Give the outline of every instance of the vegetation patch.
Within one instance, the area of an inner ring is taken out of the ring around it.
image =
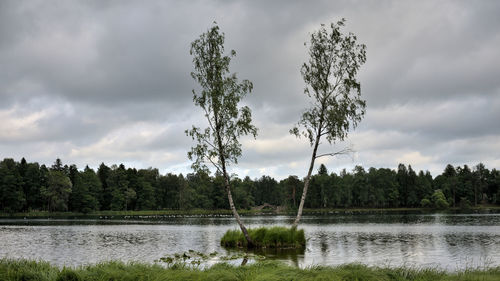
[[[221,263],[205,268],[200,268],[175,264],[166,267],[156,264],[109,262],[80,267],[66,267],[62,269],[44,262],[0,259],[0,274],[1,280],[9,281],[14,280],[37,280],[42,281],[65,280],[97,280],[101,281],[120,280],[243,280],[361,280],[371,281],[398,280],[402,281],[411,280],[481,280],[485,281],[492,280],[500,280],[500,267],[477,270],[470,270],[454,273],[450,273],[435,269],[385,268],[369,267],[364,265],[352,264],[335,267],[311,267],[303,269],[282,264],[278,262],[269,261],[259,262],[243,266],[237,266]]]
[[[170,255],[165,256],[154,261],[158,263],[163,263],[170,267],[189,267],[204,268],[222,262],[227,262],[231,264],[239,264],[244,265],[250,262],[251,263],[264,260],[267,258],[261,255],[250,253],[244,252],[240,252],[235,254],[223,255],[215,251],[208,254],[203,253],[198,251],[191,250],[181,253],[177,253]]]
[[[306,243],[304,231],[303,229],[299,229],[275,226],[276,227],[263,227],[252,229],[248,229],[249,234],[254,244],[254,247],[261,248],[304,248]],[[248,246],[245,238],[240,230],[228,230],[221,239],[221,245],[225,247],[236,248],[242,248]]]

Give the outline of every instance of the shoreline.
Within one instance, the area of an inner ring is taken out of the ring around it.
[[[225,263],[219,263],[207,268],[202,268],[181,263],[172,264],[166,267],[158,264],[140,263],[126,263],[119,261],[111,261],[77,267],[70,266],[61,268],[44,261],[37,261],[22,259],[0,259],[0,275],[7,280],[118,280],[367,280],[486,280],[500,280],[500,267],[484,268],[465,268],[456,272],[449,272],[434,268],[396,267],[372,267],[360,264],[348,264],[337,266],[313,266],[306,268],[295,267],[278,262],[268,261],[236,266]]]
[[[158,210],[136,211],[102,211],[87,213],[63,212],[34,211],[9,214],[7,213],[0,213],[0,219],[39,218],[89,218],[112,219],[116,217],[121,218],[162,217],[212,217],[223,216],[232,217],[231,211],[223,209],[215,210],[191,209],[193,210]],[[303,215],[309,215],[360,214],[401,213],[412,213],[433,214],[437,213],[454,214],[459,213],[463,214],[486,213],[500,213],[500,206],[479,206],[464,210],[457,208],[451,208],[444,210],[440,210],[421,208],[362,208],[330,209],[304,209]],[[271,215],[284,215],[295,216],[296,210],[244,210],[237,210],[241,216]]]

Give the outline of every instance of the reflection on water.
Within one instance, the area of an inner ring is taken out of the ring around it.
[[[438,267],[449,270],[463,269],[467,267],[500,265],[500,214],[444,215],[396,214],[347,215],[343,214],[332,214],[320,216],[305,216],[301,227],[305,229],[307,240],[306,250],[281,250],[271,249],[254,251],[255,254],[264,255],[269,259],[281,260],[293,265],[301,266],[316,265],[334,265],[356,262],[370,265],[391,266]],[[42,259],[60,265],[79,265],[114,259],[129,261],[153,262],[163,256],[186,251],[190,249],[204,253],[217,252],[227,255],[233,254],[235,250],[226,250],[219,245],[220,238],[227,229],[238,228],[231,217],[202,218],[198,217],[184,218],[147,217],[139,219],[128,219],[106,220],[98,219],[74,220],[70,219],[62,220],[47,219],[31,220],[18,220],[0,219],[0,257]],[[266,225],[288,225],[294,217],[284,216],[253,216],[244,218],[244,222],[251,227]]]

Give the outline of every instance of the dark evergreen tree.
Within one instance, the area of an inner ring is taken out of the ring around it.
[[[29,211],[30,210],[41,210],[43,207],[43,199],[41,193],[41,189],[43,178],[42,174],[41,169],[38,163],[28,163],[26,171],[23,178],[23,189],[25,193],[26,201],[26,206],[25,210]]]
[[[407,185],[407,200],[406,207],[417,207],[420,205],[420,201],[417,195],[417,176],[416,172],[412,169],[411,165],[408,165],[408,171],[406,183]]]
[[[289,176],[289,177],[281,181],[280,184],[285,196],[283,203],[286,206],[290,207],[294,209],[298,208],[298,203],[300,199],[300,197],[299,197],[302,192],[303,184],[297,176]],[[250,180],[250,178],[246,176],[245,180],[246,179]]]
[[[408,171],[405,165],[400,163],[398,166],[396,179],[397,179],[399,191],[400,204],[405,207],[409,206],[408,205],[408,195],[409,191],[408,184]]]
[[[107,179],[107,186],[110,191],[111,195],[110,209],[118,211],[123,210],[127,210],[127,204],[130,200],[133,194],[132,192],[128,192],[129,190],[127,177],[127,173],[123,164],[120,164],[120,166],[112,166]]]
[[[227,196],[224,192],[224,188],[225,180],[221,173],[216,173],[214,179],[213,177],[212,185],[211,187],[207,187],[207,190],[209,190],[209,196],[208,196],[212,201],[212,208],[217,209],[226,209],[230,208],[227,198]],[[232,187],[233,193],[235,189],[232,185]]]
[[[473,180],[475,199],[475,204],[476,206],[478,202],[485,203],[489,201],[491,202],[490,197],[488,190],[488,186],[489,170],[481,163],[480,163],[474,167],[473,176]],[[483,197],[486,196],[486,198]]]
[[[422,199],[426,199],[430,200],[431,196],[433,192],[433,188],[432,186],[433,180],[431,175],[429,171],[424,172],[420,171],[417,178],[416,183],[416,192],[417,198],[421,201]]]
[[[136,209],[141,210],[150,210],[154,209],[156,205],[155,200],[155,193],[154,195],[155,190],[152,184],[143,177],[139,177],[138,185],[140,192],[138,190],[137,195],[137,200]]]
[[[102,192],[102,196],[99,197],[101,209],[106,210],[110,210],[111,208],[112,192],[111,188],[108,187],[108,178],[112,170],[103,163],[101,163],[98,169],[97,174],[100,180],[102,187],[103,191]]]
[[[258,193],[258,197],[254,195],[255,200],[257,205],[262,205],[266,203],[273,205],[279,205],[281,202],[281,193],[278,187],[278,183],[274,178],[267,176],[263,176],[255,182],[256,195]]]
[[[18,171],[16,163],[13,159],[8,158],[0,162],[0,208],[6,212],[10,213],[17,212],[21,211],[25,205],[26,201],[23,189],[23,181],[21,176]]]
[[[84,171],[75,175],[75,183],[72,190],[71,197],[71,205],[74,211],[78,212],[87,213],[98,210],[99,208],[99,202],[96,196],[100,190],[102,190],[101,184],[99,178],[92,169],[87,167]]]
[[[57,158],[54,163],[51,167],[51,170],[55,171],[64,172],[64,167],[60,158]]]
[[[179,176],[169,173],[167,175],[159,177],[157,189],[156,194],[156,198],[158,207],[162,209],[180,209],[179,203],[180,183]]]
[[[243,181],[238,178],[234,178],[232,181],[234,188],[234,192],[233,192],[235,203],[243,209],[249,209],[255,205],[254,199],[251,193],[253,189],[253,182],[247,175]],[[227,208],[227,206],[224,207]]]
[[[457,173],[455,169],[452,165],[448,164],[445,169],[442,175],[444,179],[444,182],[442,182],[442,186],[437,187],[442,190],[443,193],[448,200],[449,205],[453,206],[454,208],[456,205],[457,200],[457,196],[458,182]]]
[[[73,186],[75,185],[76,179],[77,176],[79,172],[77,166],[73,164],[69,166],[68,171],[68,176]]]

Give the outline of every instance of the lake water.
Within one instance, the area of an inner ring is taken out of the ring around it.
[[[276,259],[302,267],[313,265],[336,265],[353,262],[379,266],[392,266],[431,267],[452,271],[485,266],[500,266],[500,214],[406,214],[387,213],[383,214],[334,214],[303,217],[300,227],[305,230],[307,242],[306,249],[301,251],[269,251],[264,253],[268,259]],[[41,259],[59,265],[84,265],[109,260],[152,262],[164,256],[193,250],[208,253],[216,251],[222,254],[235,254],[219,246],[220,238],[227,229],[236,229],[237,225],[232,217],[208,217],[162,218],[143,217],[123,219],[49,219],[27,220],[0,219],[0,257],[15,258]],[[291,224],[293,217],[287,216],[249,216],[243,218],[244,223],[249,227]]]

